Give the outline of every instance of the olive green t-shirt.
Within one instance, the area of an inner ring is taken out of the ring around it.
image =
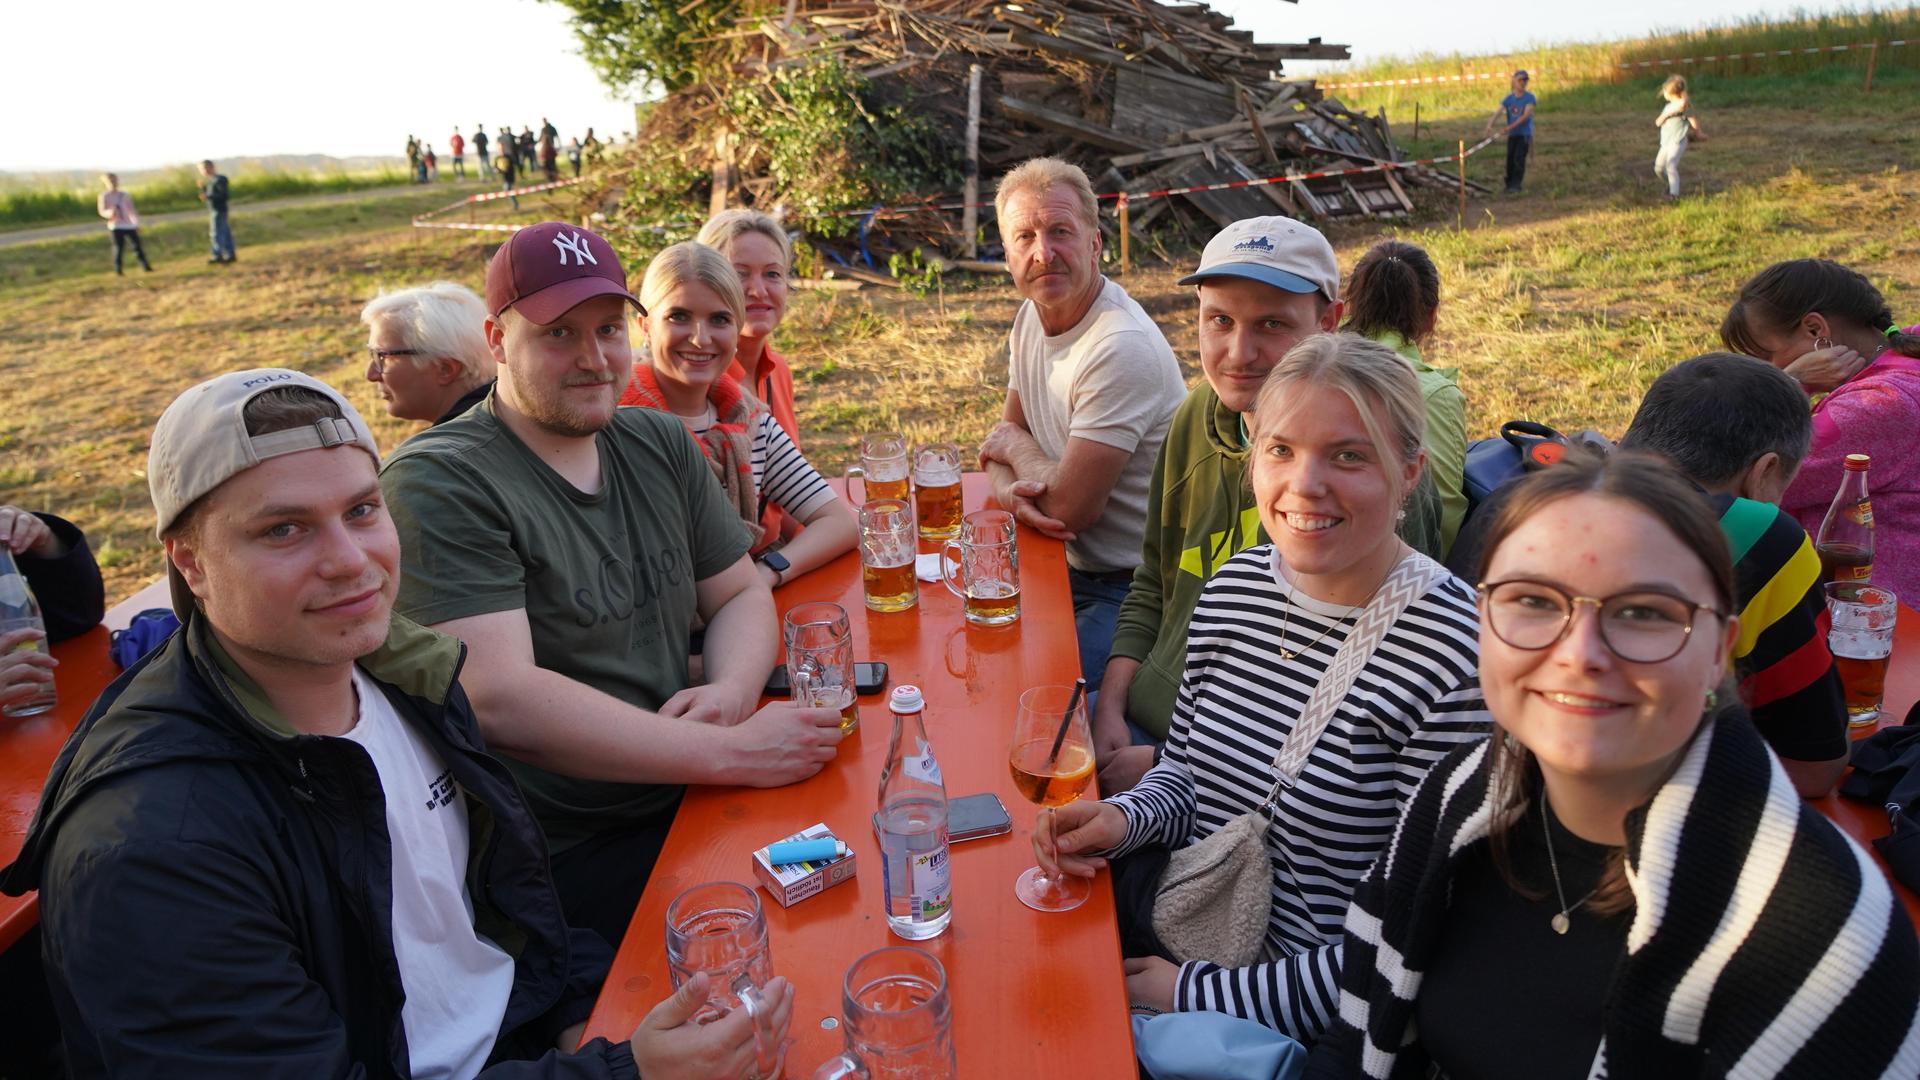
[[[749,550],[744,523],[726,501],[699,447],[676,417],[654,410],[621,408],[597,438],[603,481],[600,492],[586,495],[544,463],[499,420],[491,395],[468,413],[413,436],[384,464],[380,481],[403,548],[398,611],[422,625],[519,608],[526,611],[537,665],[650,711],[688,685],[689,636],[696,612],[695,583],[730,566]],[[595,781],[566,776],[507,758],[557,852],[602,831],[654,817],[672,807],[682,791],[679,786]]]

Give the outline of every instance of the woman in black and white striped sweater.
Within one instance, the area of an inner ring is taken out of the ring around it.
[[[1314,1048],[1311,1076],[1345,1078],[1803,1077],[1824,1080],[1920,1076],[1920,952],[1912,925],[1867,854],[1804,803],[1734,698],[1726,661],[1738,632],[1729,549],[1707,504],[1661,459],[1621,455],[1566,463],[1523,481],[1493,523],[1482,568],[1480,681],[1498,726],[1493,739],[1455,753],[1431,771],[1348,912],[1339,1024]]]
[[[1234,968],[1196,959],[1177,965],[1159,957],[1129,959],[1129,996],[1136,1006],[1160,1011],[1215,1010],[1251,1019],[1309,1043],[1330,1023],[1337,1000],[1340,924],[1352,891],[1392,833],[1399,803],[1410,795],[1432,761],[1489,730],[1476,685],[1476,618],[1469,589],[1395,537],[1396,513],[1421,474],[1424,409],[1417,382],[1396,353],[1356,335],[1316,335],[1292,349],[1270,374],[1254,407],[1249,471],[1260,519],[1272,541],[1229,560],[1207,584],[1191,620],[1183,682],[1163,759],[1131,790],[1106,801],[1068,804],[1034,842],[1043,867],[1051,868],[1056,830],[1060,864],[1069,872],[1089,874],[1108,860],[1156,843],[1174,849],[1198,842],[1264,802],[1275,781],[1274,759],[1362,611],[1398,565],[1409,559],[1430,570],[1429,581],[1390,626],[1315,743],[1298,780],[1282,793],[1266,837],[1272,882],[1262,961]]]

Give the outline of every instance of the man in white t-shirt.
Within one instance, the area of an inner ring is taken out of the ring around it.
[[[1016,288],[1025,298],[1009,335],[1009,385],[1002,421],[983,443],[980,456],[994,483],[996,499],[1023,523],[1065,541],[1084,677],[1098,687],[1122,602],[1140,559],[1153,466],[1170,419],[1187,392],[1177,361],[1162,332],[1125,290],[1099,273],[1101,238],[1095,194],[1083,171],[1056,158],[1028,160],[1002,179],[995,194],[997,219]]]
[[[338,391],[295,371],[263,369],[225,374],[182,393],[153,431],[148,476],[181,630],[111,686],[91,708],[55,764],[19,859],[0,876],[7,893],[39,889],[47,978],[73,1078],[119,1075],[219,1077],[523,1077],[742,1076],[754,1062],[755,1021],[744,1009],[706,1026],[692,1022],[707,997],[704,975],[655,1009],[628,1041],[576,1044],[612,955],[597,935],[565,925],[541,830],[511,774],[486,752],[459,678],[463,645],[392,614],[401,545],[381,498],[376,444],[364,421]],[[761,1020],[782,1037],[792,1009],[789,989],[774,979]]]

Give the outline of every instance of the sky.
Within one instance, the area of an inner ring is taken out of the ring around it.
[[[0,100],[44,104],[8,109],[8,137],[0,142],[0,171],[136,169],[208,158],[322,153],[340,157],[402,154],[407,134],[416,134],[443,153],[454,126],[470,136],[474,124],[538,127],[544,115],[569,139],[591,124],[602,135],[632,128],[631,96],[609,94],[580,57],[564,8],[537,0],[331,0],[322,4],[265,3],[218,6],[169,0],[88,0],[83,28],[68,3],[24,1],[7,5],[8,62],[0,67]],[[1549,42],[1606,40],[1757,15],[1834,7],[1815,0],[1611,0],[1599,5],[1559,0],[1527,7],[1507,0],[1212,0],[1268,41],[1324,40],[1352,45],[1356,61],[1424,52],[1492,53]],[[1912,0],[1863,0],[1854,9],[1899,8]],[[1287,73],[1305,75],[1324,65],[1292,63]]]

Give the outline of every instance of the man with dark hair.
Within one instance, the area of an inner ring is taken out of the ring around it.
[[[591,231],[549,221],[519,231],[498,250],[487,269],[485,332],[499,372],[494,392],[461,416],[417,434],[393,455],[381,477],[400,531],[406,570],[398,604],[402,613],[463,640],[474,656],[463,677],[489,741],[507,756],[547,832],[555,876],[569,921],[620,942],[687,783],[781,786],[808,778],[834,757],[841,736],[838,710],[757,704],[774,659],[778,622],[769,588],[749,553],[747,533],[684,424],[668,412],[615,408],[633,369],[626,308],[637,307],[612,246]],[[691,682],[689,653],[696,618],[706,624],[703,685]]]
[[[542,833],[509,773],[483,750],[476,720],[458,681],[463,645],[393,615],[400,542],[382,504],[373,434],[348,402],[324,383],[288,370],[264,369],[223,374],[180,395],[156,424],[147,472],[181,630],[112,685],[87,713],[55,764],[19,858],[0,878],[10,895],[38,889],[46,968],[72,1075],[629,1077],[695,1058],[751,1061],[753,1019],[702,1026],[689,1022],[698,1000],[669,999],[624,1043],[576,1043],[612,955],[592,934],[568,930],[552,885]],[[791,1010],[785,987],[769,986],[775,1013]]]
[[[1772,746],[1799,791],[1810,796],[1829,792],[1848,763],[1849,740],[1842,688],[1826,641],[1828,624],[1818,557],[1803,527],[1776,505],[1811,446],[1812,426],[1804,393],[1790,376],[1764,362],[1729,353],[1711,353],[1679,363],[1660,376],[1648,390],[1620,446],[1664,455],[1710,496],[1735,557],[1742,634],[1735,646],[1735,670],[1756,727]]]
[[[198,198],[207,205],[209,212],[209,233],[211,249],[210,263],[231,263],[237,259],[228,217],[229,179],[217,171],[213,160],[203,160],[200,164],[201,180],[198,191]]]

